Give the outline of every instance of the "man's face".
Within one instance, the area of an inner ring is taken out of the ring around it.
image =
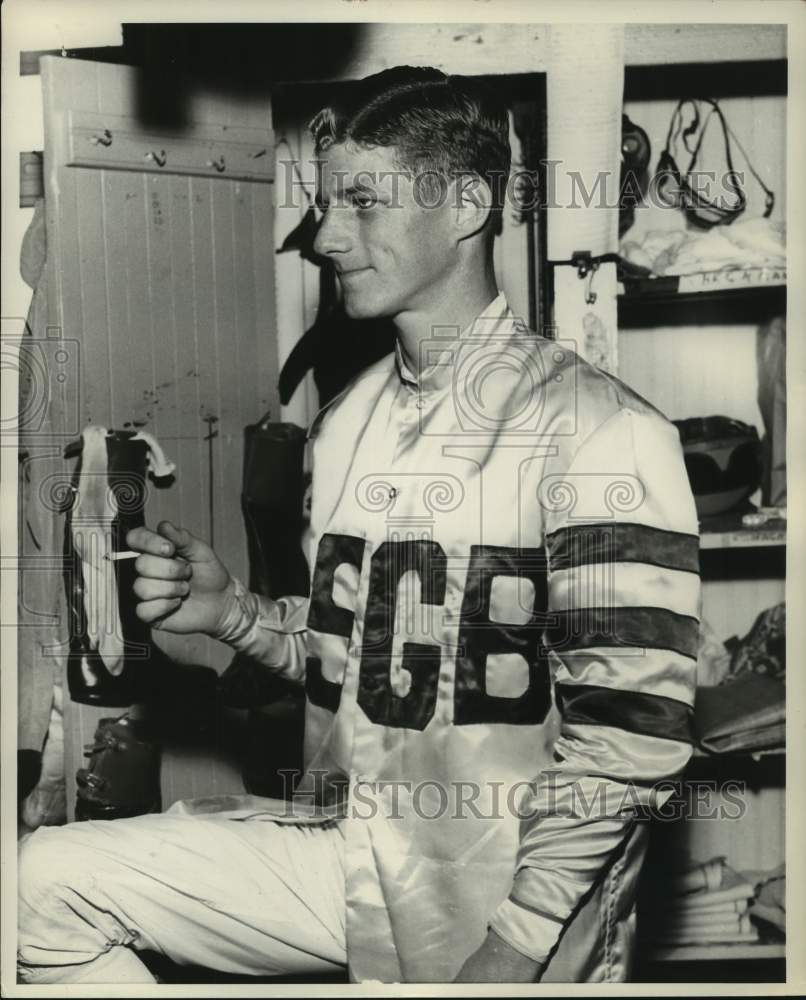
[[[348,142],[332,146],[320,157],[317,198],[324,215],[313,248],[332,261],[339,275],[347,314],[354,318],[394,317],[406,311],[427,310],[430,304],[437,301],[456,261],[456,241],[451,223],[450,198],[445,194],[440,198],[428,187],[405,175],[395,161],[395,149],[388,147],[365,149]]]

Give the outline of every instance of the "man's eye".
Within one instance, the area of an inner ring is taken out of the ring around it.
[[[368,209],[377,204],[378,199],[373,195],[355,195],[353,198],[353,204],[360,209]]]

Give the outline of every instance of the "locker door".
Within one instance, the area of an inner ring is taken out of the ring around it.
[[[45,175],[48,239],[49,323],[78,345],[80,369],[79,427],[90,423],[118,429],[140,427],[156,436],[178,469],[169,488],[150,485],[145,518],[151,527],[166,517],[211,541],[233,573],[246,575],[246,550],[240,510],[243,428],[268,412],[279,420],[272,236],[273,139],[269,101],[191,93],[187,125],[166,131],[144,125],[138,113],[138,69],[47,56],[41,60],[45,116]],[[163,800],[241,788],[235,769],[214,757],[176,752],[163,761]],[[98,717],[116,712],[68,703],[66,710],[66,766],[69,797],[84,743],[90,742]],[[203,637],[158,635],[159,645],[178,661],[223,668],[231,657],[229,650]]]

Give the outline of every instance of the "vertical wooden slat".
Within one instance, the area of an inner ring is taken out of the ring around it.
[[[255,300],[255,326],[258,382],[257,389],[258,409],[261,415],[268,412],[273,420],[280,420],[277,379],[274,373],[279,371],[278,362],[278,339],[276,335],[276,305],[273,275],[274,265],[273,247],[264,234],[272,232],[272,219],[271,190],[265,190],[253,185],[251,189],[252,239],[249,255],[253,276]]]
[[[257,331],[259,322],[252,256],[254,218],[251,185],[234,182],[231,186],[233,197],[233,250],[236,315],[236,332],[243,390],[241,397],[242,405],[240,427],[252,423],[262,415],[257,409],[252,409],[259,396],[259,372],[255,364],[244,363],[245,359],[256,359],[258,355]]]
[[[112,424],[122,427],[121,421],[131,421],[135,406],[135,381],[133,377],[134,366],[138,352],[136,334],[131,321],[130,287],[127,278],[127,238],[123,220],[125,216],[127,199],[132,195],[133,177],[127,173],[104,171],[101,178],[101,197],[105,258],[105,269],[109,355],[110,360],[109,373],[110,394],[113,401]]]
[[[234,572],[242,573],[245,567],[241,550],[243,535],[240,519],[232,518],[231,512],[239,509],[240,484],[242,469],[242,432],[241,397],[242,362],[239,352],[232,230],[233,222],[232,185],[213,182],[212,187],[212,207],[215,328],[218,396],[215,404],[218,435],[214,441],[215,466],[213,474],[216,487],[215,520],[216,544],[235,558]]]
[[[86,375],[84,420],[88,423],[110,426],[114,420],[110,380],[110,342],[116,336],[110,329],[107,306],[106,253],[101,182],[102,171],[76,171],[73,180],[73,197],[75,202],[76,244],[79,272],[77,312],[81,324],[78,330],[83,347],[83,362]]]
[[[216,403],[218,396],[218,361],[216,352],[215,321],[215,298],[211,188],[214,182],[194,178],[191,182],[193,195],[191,213],[193,277],[192,294],[195,304],[199,401],[198,409],[188,419],[190,433],[197,434],[199,479],[201,487],[198,517],[200,536],[209,541],[210,534],[207,507],[208,474],[207,461],[207,444],[203,442],[206,426],[202,419],[207,416],[218,416]]]
[[[194,271],[192,245],[193,233],[191,210],[192,187],[191,178],[176,178],[172,185],[171,200],[171,255],[174,281],[177,288],[189,290],[189,294],[174,294],[172,301],[171,329],[173,336],[174,366],[174,385],[163,394],[163,401],[172,407],[173,417],[172,439],[164,443],[175,461],[181,456],[182,468],[175,481],[180,523],[196,535],[204,537],[205,531],[199,499],[203,494],[202,464],[202,449],[199,433],[198,350],[196,340],[196,308],[194,294]],[[204,639],[200,636],[187,636],[183,643],[188,662],[208,662]]]
[[[168,453],[174,452],[174,460],[181,459],[174,451],[175,439],[175,421],[170,402],[170,389],[174,379],[174,333],[172,325],[174,277],[173,271],[170,206],[172,178],[155,175],[149,177],[145,215],[149,253],[149,330],[151,349],[152,380],[149,387],[152,394],[153,421],[148,429],[153,431]],[[148,514],[152,524],[181,513],[178,507],[178,490],[154,488],[151,492]]]

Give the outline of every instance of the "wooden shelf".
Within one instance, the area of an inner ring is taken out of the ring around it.
[[[706,324],[735,322],[756,323],[776,312],[784,312],[786,308],[786,268],[756,268],[711,272],[700,272],[691,275],[628,279],[623,282],[624,291],[617,299],[619,325],[627,328],[684,325],[702,326]]]
[[[712,944],[664,946],[646,946],[649,960],[655,962],[710,961],[731,961],[773,959],[784,959],[786,956],[785,943],[714,943]]]
[[[778,267],[765,267],[727,268],[715,271],[702,271],[689,274],[649,277],[623,280],[625,290],[622,297],[627,300],[645,300],[666,301],[671,297],[679,300],[684,297],[695,296],[697,301],[701,301],[704,297],[717,294],[733,296],[751,294],[768,289],[776,289],[785,294],[787,282],[786,265]]]
[[[717,761],[721,762],[734,760],[759,762],[763,759],[770,758],[784,760],[786,756],[786,748],[783,746],[750,751],[735,751],[727,753],[714,753],[695,747],[691,760]]]
[[[743,527],[742,522],[742,514],[754,512],[752,506],[748,505],[741,510],[702,518],[700,522],[700,550],[781,546],[786,545],[786,520],[782,518],[775,518],[758,527]]]
[[[786,546],[786,532],[785,527],[769,527],[765,525],[758,528],[738,528],[734,530],[724,531],[703,532],[700,536],[700,550],[781,546]]]

